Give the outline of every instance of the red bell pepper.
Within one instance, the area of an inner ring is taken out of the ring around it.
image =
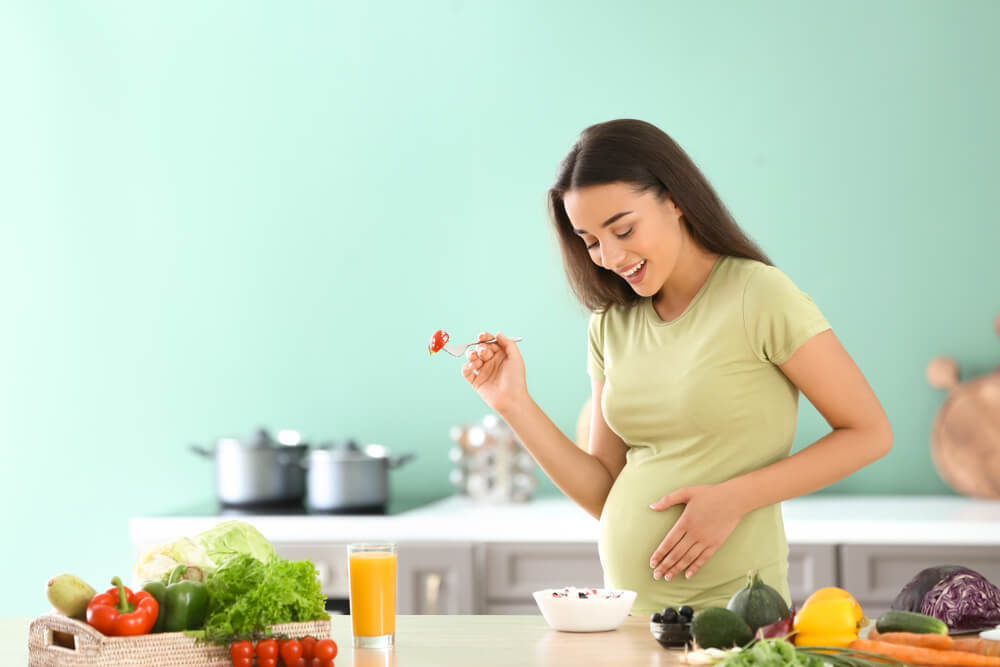
[[[95,595],[87,605],[86,618],[88,623],[107,636],[130,636],[146,634],[150,632],[156,621],[159,611],[159,605],[155,598],[147,591],[134,592],[123,585],[121,579],[116,576],[111,579],[112,587],[105,592]]]

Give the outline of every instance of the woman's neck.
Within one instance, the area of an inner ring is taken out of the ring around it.
[[[688,241],[682,249],[678,257],[677,262],[667,281],[660,290],[652,299],[653,307],[662,320],[671,321],[681,315],[704,284],[720,255],[693,243],[688,236]]]

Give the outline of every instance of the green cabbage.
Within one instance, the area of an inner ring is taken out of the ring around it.
[[[140,587],[151,581],[165,581],[170,572],[179,564],[199,567],[206,571],[216,568],[216,563],[201,545],[188,537],[181,537],[171,542],[154,546],[142,553],[133,566],[133,587]]]
[[[206,575],[235,555],[246,554],[257,560],[265,563],[276,557],[275,549],[258,530],[248,523],[233,520],[222,522],[192,538],[184,537],[148,549],[138,558],[133,567],[133,588],[139,588],[151,581],[164,581],[177,564],[200,567]]]
[[[264,563],[268,562],[277,556],[273,547],[267,539],[255,528],[250,524],[240,521],[232,520],[219,523],[214,527],[196,535],[195,539],[217,566],[221,566],[227,559],[240,554],[246,554]]]

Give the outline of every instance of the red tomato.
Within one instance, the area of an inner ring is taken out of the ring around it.
[[[277,640],[270,638],[258,642],[256,648],[256,654],[259,663],[261,659],[277,659],[278,655],[278,647]]]
[[[336,656],[338,652],[336,643],[331,639],[322,639],[317,642],[315,646],[315,657],[321,660],[333,660]]]
[[[250,667],[253,661],[254,649],[253,644],[248,640],[244,640],[233,643],[230,647],[230,655],[233,661],[234,667]]]
[[[450,337],[448,333],[441,330],[436,330],[432,336],[428,349],[431,354],[438,352],[443,348],[448,341]]]
[[[268,658],[258,658],[257,663],[258,667],[277,667],[278,659],[275,657],[270,657]]]
[[[279,650],[282,661],[289,667],[294,667],[302,656],[303,652],[302,645],[298,639],[291,639],[286,641],[281,645]]]
[[[306,636],[299,640],[302,647],[302,656],[305,660],[310,661],[315,657],[314,649],[317,641],[313,636]]]

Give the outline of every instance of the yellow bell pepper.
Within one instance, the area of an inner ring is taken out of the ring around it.
[[[857,638],[860,621],[858,612],[859,606],[853,599],[839,598],[841,599],[821,599],[808,601],[796,615],[792,626],[795,631],[794,642],[796,646],[847,646]]]
[[[855,598],[846,590],[836,587],[826,587],[817,590],[810,595],[803,604],[803,608],[807,607],[810,603],[822,600],[839,599],[846,599],[851,601],[856,607],[855,611],[856,619],[862,627],[865,623],[862,608]]]

